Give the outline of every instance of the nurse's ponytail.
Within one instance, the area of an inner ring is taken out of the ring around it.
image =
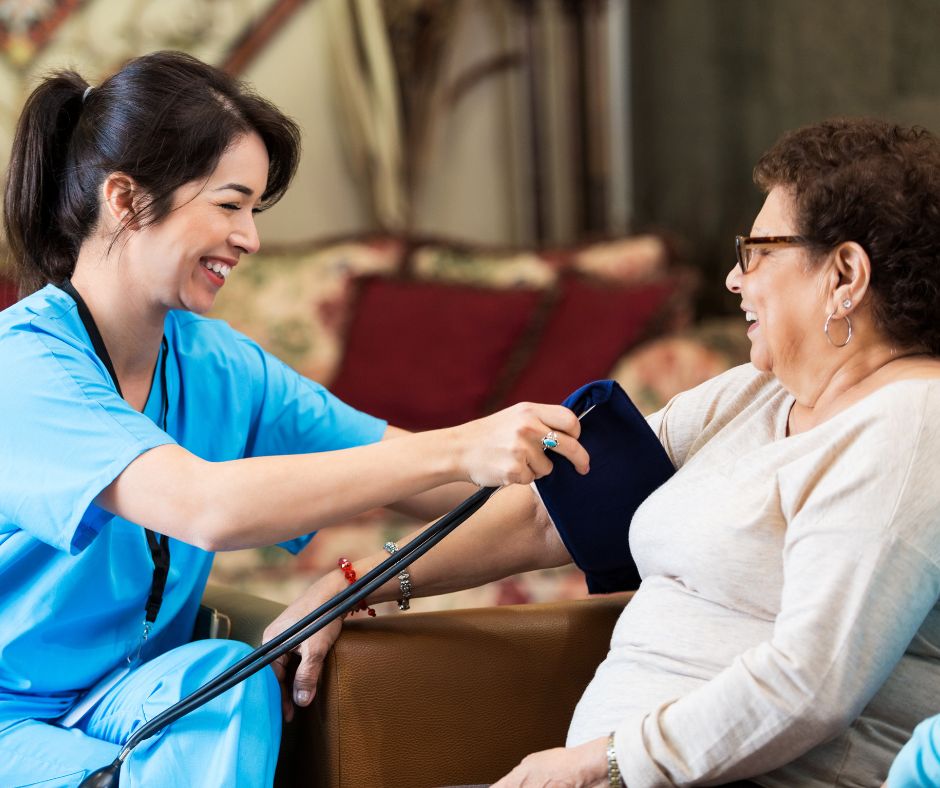
[[[18,276],[21,296],[72,275],[82,243],[94,232],[99,222],[102,184],[111,173],[119,172],[131,178],[148,198],[135,214],[133,225],[136,229],[158,222],[170,212],[175,191],[184,184],[209,177],[225,150],[240,136],[257,132],[266,147],[269,159],[268,182],[258,207],[269,207],[284,194],[296,169],[300,150],[300,133],[297,125],[235,78],[182,52],[157,52],[134,59],[94,89],[74,71],[61,71],[44,80],[28,99],[16,131],[5,192],[4,227]],[[110,238],[111,248],[131,223]]]
[[[88,84],[73,71],[63,71],[44,81],[29,98],[18,122],[8,169],[4,207],[4,228],[17,273],[21,292],[28,293],[48,282],[60,281],[71,275],[88,218],[96,214],[95,189],[84,195],[79,185],[84,180],[83,173],[70,169],[69,146],[83,110],[83,96]]]

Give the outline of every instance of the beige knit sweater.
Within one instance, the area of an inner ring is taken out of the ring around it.
[[[644,581],[614,629],[610,652],[577,707],[568,737],[572,745],[616,731],[617,756],[628,788],[719,783],[762,774],[756,781],[767,786],[880,786],[892,759],[918,721],[940,711],[940,406],[940,380],[913,380],[889,384],[815,429],[788,438],[785,425],[793,399],[774,378],[746,364],[677,397],[649,420],[679,471],[646,501],[634,517],[629,541]]]

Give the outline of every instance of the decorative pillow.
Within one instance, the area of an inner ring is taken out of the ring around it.
[[[0,273],[0,310],[4,309],[17,301],[18,292],[17,287],[13,280]]]
[[[244,257],[218,297],[212,316],[222,318],[303,374],[327,385],[335,374],[342,351],[341,334],[347,320],[350,300],[355,293],[350,281],[356,276],[364,274],[393,274],[399,269],[404,251],[404,243],[391,237],[331,244],[314,250],[274,252]]]
[[[626,285],[648,280],[661,274],[666,270],[671,254],[665,239],[657,235],[647,234],[592,244],[574,253],[572,263],[575,270],[587,275],[622,285]]]
[[[429,429],[457,424],[480,416],[517,343],[528,326],[544,291],[528,289],[498,290],[409,280],[372,277],[362,279],[354,316],[348,330],[342,363],[331,389],[337,396],[354,406],[408,429]]]
[[[679,276],[669,276],[626,287],[613,287],[574,276],[566,276],[563,282],[560,298],[551,310],[534,350],[515,381],[498,400],[498,408],[520,401],[559,402],[572,390],[590,381],[606,377],[620,356],[655,328],[661,331],[674,297],[681,299],[684,293]]]
[[[420,246],[412,252],[409,271],[417,278],[423,280],[483,287],[506,288],[518,287],[535,288],[549,288],[558,279],[557,266],[532,251],[500,254],[494,251],[474,250],[464,247],[429,244]]]

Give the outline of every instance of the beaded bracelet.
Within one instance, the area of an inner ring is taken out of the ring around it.
[[[357,579],[357,574],[352,564],[348,558],[342,557],[338,560],[338,567],[342,570],[345,577],[351,586]],[[362,610],[367,611],[368,615],[372,617],[376,616],[375,610],[369,606],[363,599],[356,608],[350,611],[350,615]]]

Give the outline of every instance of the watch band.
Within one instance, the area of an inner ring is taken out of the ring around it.
[[[412,592],[410,574],[407,569],[403,569],[398,575],[401,596],[398,600],[398,609],[404,612],[410,608],[410,599]],[[398,551],[398,547],[396,543],[392,541],[387,541],[383,547],[390,555]]]
[[[615,751],[615,734],[612,730],[608,737],[606,753],[607,759],[608,780],[610,788],[623,788],[623,782]]]

